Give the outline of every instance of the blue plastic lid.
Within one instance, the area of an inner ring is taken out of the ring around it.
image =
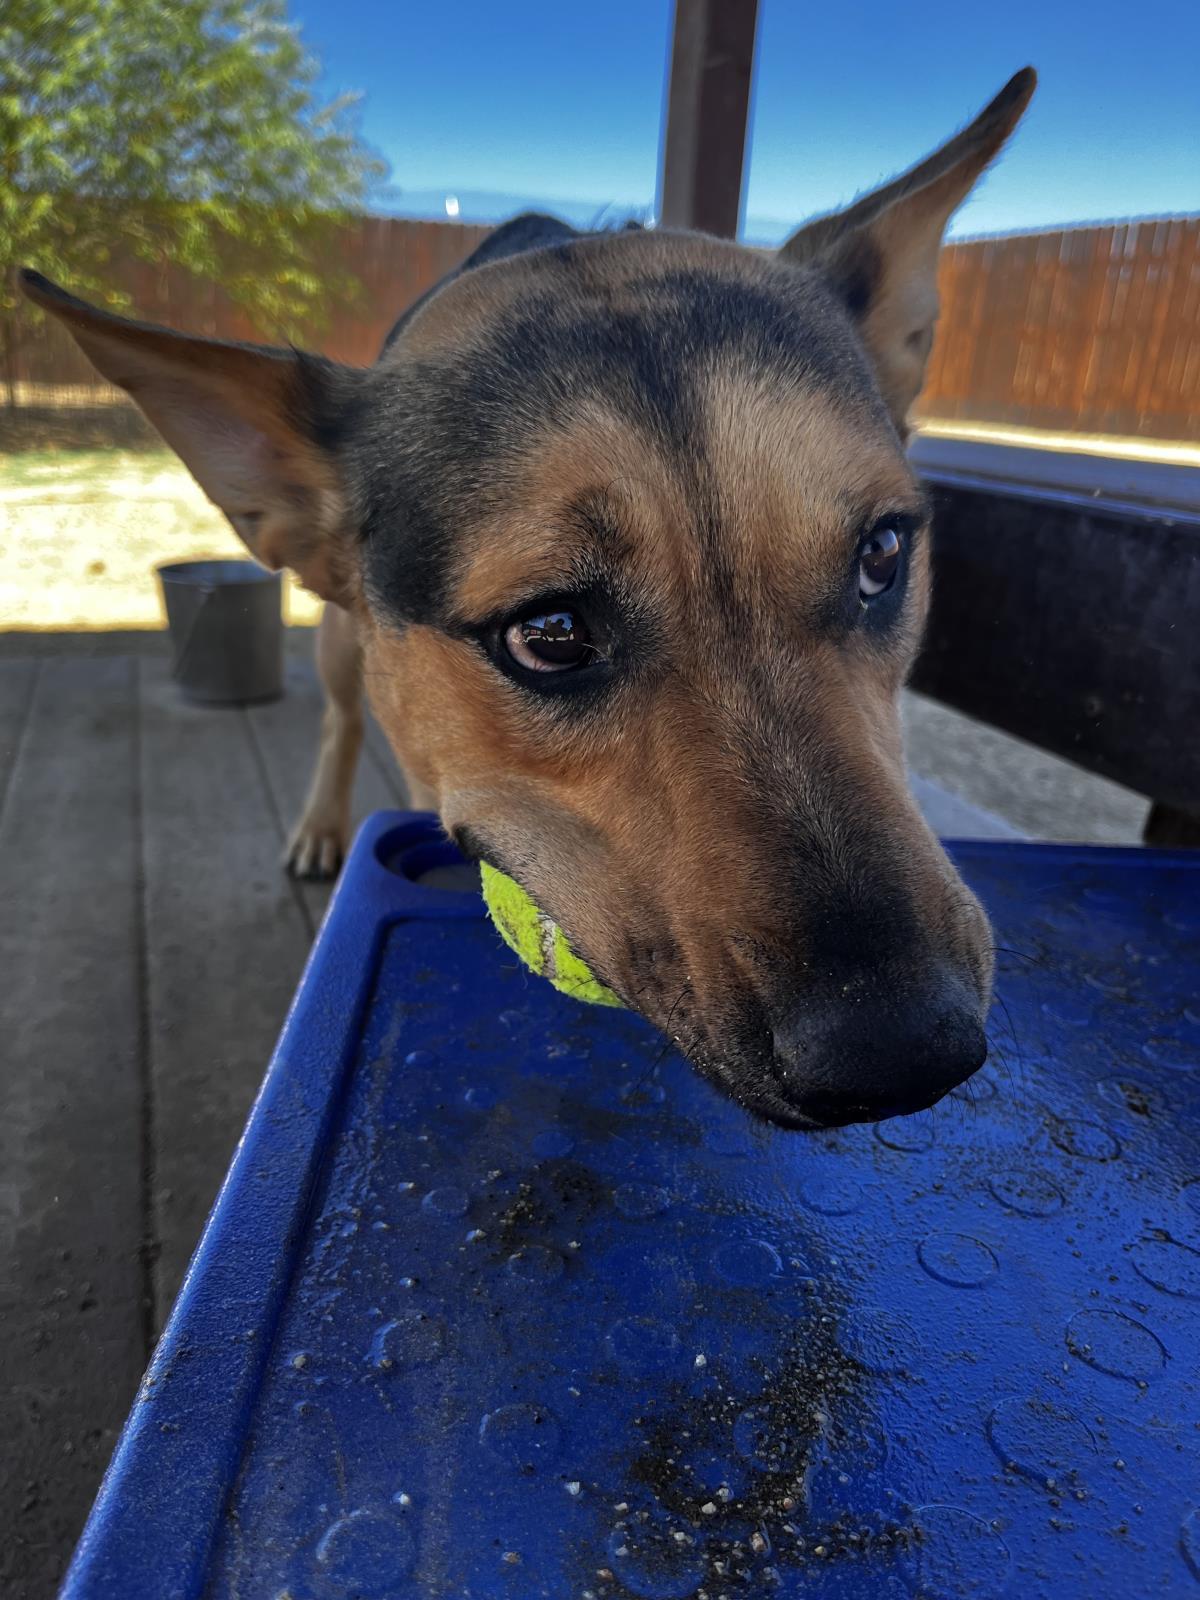
[[[79,1597],[551,1597],[555,1600],[735,1600],[735,1596],[1098,1600],[1187,1595],[1200,1581],[1200,1154],[1199,860],[1160,854],[997,844],[956,847],[962,870],[990,907],[1002,948],[991,1063],[969,1084],[924,1115],[814,1136],[754,1124],[629,1014],[576,1005],[518,968],[470,897],[409,882],[451,856],[428,819],[374,818],[357,843],[229,1180],[126,1432],[64,1592]]]

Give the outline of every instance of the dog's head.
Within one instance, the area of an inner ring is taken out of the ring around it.
[[[607,985],[677,1040],[704,1074],[759,1114],[800,1127],[879,1117],[927,1106],[981,1065],[992,966],[988,924],[917,812],[904,782],[897,695],[918,646],[929,594],[928,506],[905,458],[906,414],[922,383],[936,312],[936,262],[945,223],[1018,120],[1034,84],[1020,73],[971,127],[906,177],[799,232],[773,255],[698,236],[643,232],[558,238],[459,273],[408,315],[375,368],[356,371],[292,352],[216,344],[105,317],[34,278],[29,293],[67,324],[102,372],[131,393],[257,555],[360,615],[371,701],[408,770],[432,793],[450,833],[520,881]]]

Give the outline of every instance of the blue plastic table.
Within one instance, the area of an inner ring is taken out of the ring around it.
[[[386,1597],[718,1600],[748,1595],[876,1600],[905,1596],[1079,1600],[1200,1594],[1200,1005],[1200,860],[1163,854],[998,844],[956,846],[962,869],[990,907],[1002,946],[990,1065],[930,1114],[817,1136],[756,1126],[630,1015],[576,1005],[515,967],[474,897],[411,882],[451,856],[430,818],[378,815],[357,841],[236,1160],[124,1434],[65,1587],[70,1600]]]

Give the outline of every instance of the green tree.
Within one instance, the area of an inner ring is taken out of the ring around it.
[[[10,397],[23,308],[12,284],[12,268],[26,263],[117,309],[128,302],[111,272],[112,263],[131,255],[164,268],[168,263],[214,282],[269,336],[285,337],[320,323],[323,298],[348,287],[325,270],[321,255],[333,229],[365,198],[384,170],[357,137],[354,96],[321,105],[313,90],[320,68],[286,17],[285,0],[3,0],[0,10],[0,332]]]

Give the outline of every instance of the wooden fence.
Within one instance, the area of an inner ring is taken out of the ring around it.
[[[363,289],[351,302],[330,298],[323,307],[322,326],[300,342],[350,364],[368,365],[376,359],[388,331],[405,308],[459,263],[493,230],[487,227],[364,216],[346,227],[336,248],[336,272],[357,277]],[[174,269],[163,271],[132,258],[114,264],[113,277],[132,298],[132,315],[197,334],[228,339],[271,342],[213,283]],[[71,404],[116,399],[119,393],[103,382],[64,331],[49,318],[23,322],[15,367],[19,399],[42,405],[54,397]]]
[[[941,269],[942,317],[920,412],[929,417],[1005,423],[1019,426],[1200,442],[1200,217],[1132,222],[960,243],[944,250]]]
[[[958,243],[944,251],[941,272],[943,314],[920,410],[924,417],[1188,441],[1200,441],[1200,217],[1134,222]],[[345,231],[338,264],[360,278],[365,289],[356,306],[331,304],[316,348],[350,363],[370,363],[397,313],[468,254],[489,230],[454,224],[365,217]],[[120,273],[141,316],[200,333],[244,340],[260,336],[212,284],[130,263]],[[27,326],[17,355],[18,394],[44,402],[49,394],[92,401],[108,393],[60,329]]]

